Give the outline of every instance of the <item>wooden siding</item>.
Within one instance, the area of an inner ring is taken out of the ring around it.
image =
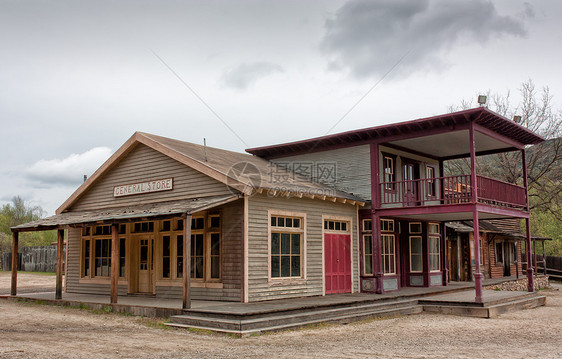
[[[93,210],[99,208],[115,207],[145,203],[167,201],[205,196],[224,195],[232,193],[226,185],[203,174],[145,145],[139,144],[115,166],[111,169],[80,198],[72,207],[71,211]],[[113,198],[113,186],[122,185],[170,177],[174,177],[173,190]]]
[[[248,298],[249,302],[266,300],[318,295],[323,295],[323,279],[324,275],[322,264],[323,260],[322,245],[323,241],[322,234],[322,215],[341,216],[351,217],[352,239],[352,287],[354,292],[358,292],[358,247],[357,224],[357,208],[354,206],[318,200],[291,198],[274,198],[263,195],[257,195],[249,198],[248,203],[248,248],[248,271]],[[298,280],[292,284],[269,283],[268,278],[268,210],[306,213],[306,258],[306,280]]]
[[[277,163],[286,162],[299,162],[304,163],[311,162],[315,166],[322,163],[336,163],[336,181],[318,181],[339,190],[351,193],[365,200],[371,200],[370,175],[370,145],[361,145],[357,146],[299,155],[272,160]]]
[[[242,259],[243,203],[241,199],[218,208],[223,222],[222,227],[222,258],[221,262],[222,282],[222,288],[203,288],[192,285],[192,299],[197,300],[241,301]],[[80,279],[80,270],[81,242],[80,229],[68,229],[68,241],[69,245],[68,252],[66,286],[67,292],[72,293],[97,294],[110,295],[109,279]],[[181,281],[170,282],[169,286],[160,280],[155,286],[157,297],[182,299]],[[126,295],[128,291],[128,279],[120,279],[119,295]],[[159,267],[161,259],[155,258],[155,273]],[[155,242],[161,237],[155,234]]]

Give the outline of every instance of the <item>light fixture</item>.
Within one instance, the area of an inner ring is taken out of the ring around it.
[[[517,115],[513,116],[513,121],[516,123],[520,123],[521,121],[521,116]]]
[[[483,95],[479,95],[478,98],[478,104],[479,102],[480,106],[484,106],[486,104],[487,100],[487,96]]]

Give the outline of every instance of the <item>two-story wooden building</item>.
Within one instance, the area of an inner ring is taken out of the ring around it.
[[[447,268],[444,221],[472,220],[477,234],[479,218],[526,218],[528,241],[530,237],[526,181],[522,186],[499,181],[475,173],[475,156],[508,151],[521,151],[526,172],[524,146],[540,143],[543,138],[483,107],[424,119],[348,132],[292,143],[249,149],[249,154],[237,153],[137,132],[59,208],[56,215],[13,228],[13,255],[18,253],[18,232],[53,229],[58,230],[59,260],[56,298],[62,298],[62,245],[65,235],[67,244],[66,291],[70,293],[107,293],[115,304],[119,295],[146,295],[183,299],[184,307],[189,307],[191,298],[247,302],[284,298],[358,292],[382,293],[412,286],[425,287],[447,285]],[[471,175],[443,176],[443,161],[464,157],[471,158]],[[475,271],[476,300],[481,300],[482,274],[477,264]],[[13,269],[12,294],[17,293],[17,271]],[[532,268],[528,268],[529,289],[533,290]]]

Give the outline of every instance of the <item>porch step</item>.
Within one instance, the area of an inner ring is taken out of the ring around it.
[[[299,309],[268,313],[241,315],[216,314],[203,312],[189,311],[182,315],[177,315],[170,318],[169,326],[195,328],[244,335],[258,332],[273,331],[310,325],[327,322],[347,323],[363,319],[370,318],[414,314],[422,312],[422,307],[417,305],[417,300],[401,300],[390,302],[364,303],[360,305],[353,303],[347,306],[306,308],[306,310]]]
[[[433,305],[435,304],[451,306],[474,307],[489,307],[500,304],[504,303],[508,303],[514,300],[512,297],[496,298],[491,299],[487,298],[485,302],[481,303],[474,302],[472,299],[467,301],[451,300],[441,299],[441,295],[437,295],[437,296],[421,298],[418,300],[418,304],[423,305]],[[533,298],[537,296],[537,294],[533,292],[526,293],[522,293],[516,297],[518,299]],[[448,295],[452,293],[448,293]]]
[[[506,299],[499,301],[496,303],[486,303],[484,306],[480,305],[459,305],[459,303],[440,303],[436,301],[432,303],[419,304],[423,307],[423,311],[436,313],[456,315],[485,318],[493,318],[498,316],[498,315],[518,310],[534,308],[545,305],[547,297],[538,295],[534,293],[529,293],[529,295],[524,296],[513,299]]]

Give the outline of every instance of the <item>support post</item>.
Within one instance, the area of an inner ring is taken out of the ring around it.
[[[18,259],[18,250],[19,232],[13,232],[12,235],[12,267],[11,290],[11,295],[16,297],[17,293],[17,281]]]
[[[527,267],[528,289],[529,292],[534,292],[534,270],[532,256],[531,234],[530,229],[530,219],[526,218],[526,243],[527,251],[526,249],[527,255]]]
[[[441,204],[445,204],[444,190],[444,184],[443,177],[445,177],[444,172],[444,161],[440,159],[439,162],[439,178],[440,176],[439,185],[439,196],[440,202]]]
[[[441,228],[441,244],[443,260],[442,258],[443,277],[443,281],[442,282],[445,287],[449,284],[449,279],[448,256],[448,242],[446,237],[446,233],[445,222],[441,222],[440,224]]]
[[[119,265],[119,247],[118,224],[112,224],[111,227],[112,240],[111,241],[111,262],[110,283],[111,296],[110,303],[115,305],[118,301],[118,291]]]
[[[526,218],[526,244],[527,264],[528,292],[534,292],[534,273],[532,259],[531,248],[531,239],[530,222],[530,218]],[[523,184],[525,189],[526,201],[526,206],[527,212],[529,209],[528,184],[528,176],[526,164],[526,156],[525,149],[521,149],[522,166]]]
[[[478,199],[478,187],[477,182],[475,145],[474,128],[474,123],[471,122],[469,131],[470,143],[471,176],[472,199],[473,209],[474,250],[475,266],[474,281],[475,279],[475,302],[482,303],[482,276],[480,265],[480,247],[479,234],[478,211],[477,207]]]
[[[183,282],[182,309],[191,309],[191,228],[192,216],[188,214],[183,216],[184,220],[183,243],[183,268],[182,274]]]
[[[62,287],[63,265],[63,258],[64,236],[64,229],[57,229],[57,251],[56,274],[56,288],[55,299],[58,300],[62,299]]]
[[[383,282],[381,245],[380,226],[380,218],[375,212],[380,208],[381,204],[380,170],[379,159],[379,147],[378,143],[372,143],[370,147],[371,197],[371,210],[373,251],[373,269],[375,284],[375,291],[378,295],[384,293]]]

